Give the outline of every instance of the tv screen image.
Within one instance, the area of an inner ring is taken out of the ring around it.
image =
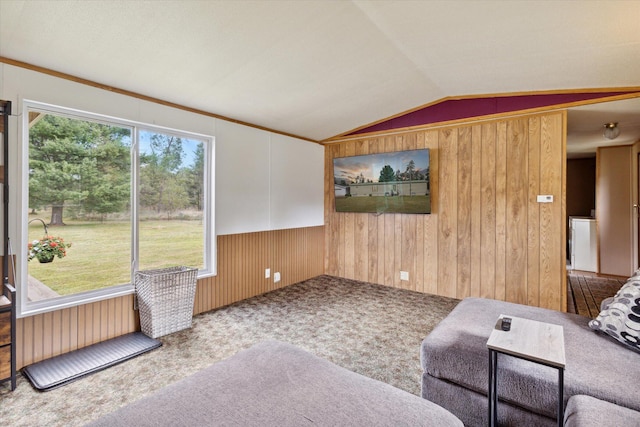
[[[335,208],[337,212],[382,213],[427,214],[431,213],[430,182],[430,162],[429,149],[418,149],[383,153],[333,158],[333,165],[335,196]]]

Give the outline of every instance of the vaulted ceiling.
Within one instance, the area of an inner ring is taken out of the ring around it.
[[[0,56],[42,67],[308,139],[322,140],[440,99],[459,96],[576,89],[640,87],[640,2],[636,1],[312,1],[98,1],[26,1],[0,0]],[[585,125],[601,131],[603,117],[590,115]],[[640,105],[637,109],[631,124],[640,135]]]

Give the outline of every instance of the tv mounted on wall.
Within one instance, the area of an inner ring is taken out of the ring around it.
[[[345,157],[333,158],[335,198],[335,208],[337,212],[382,213],[427,214],[431,213],[430,183],[430,162],[429,149],[420,149]]]

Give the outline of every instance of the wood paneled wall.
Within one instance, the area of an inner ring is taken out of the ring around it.
[[[325,273],[333,275],[457,298],[478,296],[562,310],[566,310],[565,231],[565,112],[556,112],[436,129],[339,141],[326,147],[325,155]],[[335,213],[332,159],[336,157],[429,147],[431,158],[431,215]],[[537,195],[554,195],[554,203],[537,203]],[[400,271],[409,271],[409,281],[400,281]]]
[[[18,369],[33,363],[130,332],[139,330],[138,314],[133,309],[133,294],[102,301],[17,319],[16,344],[16,363]]]
[[[313,227],[221,236],[218,237],[218,276],[201,279],[198,283],[194,313],[201,313],[280,288],[323,274],[323,259],[324,227]],[[277,271],[281,274],[281,282],[274,283],[274,275]],[[271,269],[271,279],[265,279],[265,268]]]
[[[194,309],[194,314],[206,312],[257,295],[305,280],[323,273],[324,226],[232,235],[218,236],[218,275],[198,280]],[[98,302],[18,319],[17,332],[17,369],[42,360],[140,329],[138,313],[133,310],[133,294]],[[276,272],[281,272],[281,281],[274,284],[272,275]],[[265,268],[271,268],[271,279],[265,279]]]

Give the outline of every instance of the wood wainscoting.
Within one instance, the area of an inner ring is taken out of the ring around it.
[[[217,240],[218,264],[218,275],[198,280],[194,309],[194,314],[205,312],[257,295],[302,281],[323,274],[324,226],[218,236]],[[121,297],[17,319],[17,369],[42,360],[140,329],[138,313],[133,310],[133,294]],[[281,273],[281,281],[274,284],[273,277],[275,272]],[[265,279],[265,268],[271,268],[271,279]]]
[[[566,112],[553,112],[447,127],[417,130],[395,134],[346,139],[325,146],[325,273],[332,275],[456,298],[475,296],[509,301],[566,311],[565,230],[565,138]],[[430,148],[431,205],[432,215],[335,213],[333,158],[420,148]],[[553,203],[537,203],[537,195],[553,195]],[[400,270],[409,273],[409,281],[400,281]]]
[[[218,275],[198,281],[194,314],[200,313],[231,304],[244,299],[280,288],[323,274],[323,255],[324,227],[313,227],[221,236],[218,237]],[[274,283],[274,275],[277,271],[281,274],[281,282]],[[271,278],[265,279],[265,268],[271,269]]]

